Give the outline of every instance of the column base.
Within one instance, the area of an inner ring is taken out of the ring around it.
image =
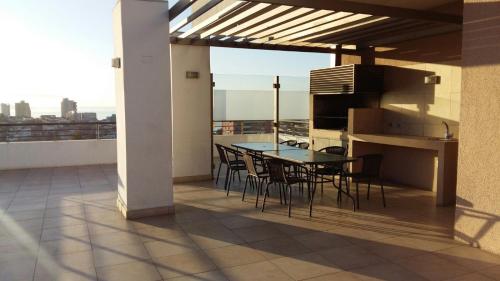
[[[132,219],[137,219],[147,217],[159,216],[164,215],[173,215],[175,214],[175,210],[174,206],[170,206],[150,208],[133,210],[128,210],[126,204],[122,201],[120,197],[118,197],[117,200],[117,207],[118,209],[127,220]]]

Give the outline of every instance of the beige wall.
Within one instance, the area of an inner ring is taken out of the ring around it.
[[[210,53],[209,47],[201,46],[195,46],[179,45],[171,44],[171,64],[172,86],[173,112],[173,170],[174,180],[177,178],[191,178],[209,177],[211,172],[211,102]],[[199,72],[199,79],[186,79],[186,71],[194,71]]]
[[[384,124],[383,129],[384,133],[409,135],[443,137],[444,133],[443,121],[448,123],[452,132],[458,138],[459,130],[460,94],[461,90],[461,72],[460,61],[439,63],[419,63],[402,66],[403,71],[399,68],[385,70],[385,92],[381,100],[381,107],[390,111],[384,117]],[[441,77],[441,83],[436,85],[424,85],[424,77],[428,75],[437,75]]]
[[[381,99],[381,107],[390,111],[384,115],[383,133],[423,136],[443,137],[445,131],[441,121],[445,121],[450,125],[455,137],[459,137],[459,126],[461,79],[461,33],[451,33],[393,45],[382,48],[376,48],[375,64],[389,66],[385,71],[385,91]],[[423,78],[429,75],[437,75],[441,77],[441,83],[436,85],[426,85]],[[355,63],[361,63],[361,58],[343,55],[342,64]]]
[[[460,131],[461,131],[459,154],[457,199],[455,233],[457,239],[465,241],[489,251],[500,254],[500,79],[500,23],[497,18],[500,13],[500,1],[477,1],[465,0],[464,10],[462,95]]]
[[[460,98],[461,88],[461,32],[457,32],[396,44],[382,48],[376,48],[375,61],[376,65],[385,65],[385,91],[381,99],[381,107],[387,110],[384,114],[382,132],[388,134],[410,135],[436,137],[443,137],[445,131],[442,121],[447,121],[455,137],[459,137]],[[385,160],[383,166],[386,171],[391,171],[390,175],[384,172],[384,177],[389,181],[428,190],[434,190],[436,185],[437,153],[414,149],[383,146],[379,151],[384,154]],[[429,75],[437,75],[441,77],[441,83],[437,85],[426,85],[423,78]],[[343,55],[342,64],[361,63],[361,57]]]
[[[91,165],[108,164],[116,164],[116,140],[69,140],[67,141],[48,141],[22,142],[0,143],[0,170],[4,170],[30,168],[38,168]]]

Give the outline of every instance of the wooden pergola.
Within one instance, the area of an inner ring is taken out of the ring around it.
[[[461,30],[463,20],[461,16],[429,11],[361,3],[342,0],[247,0],[243,1],[225,0],[179,0],[169,11],[171,26],[171,43],[178,44],[257,49],[298,51],[309,52],[354,54],[363,49],[388,45],[400,42]],[[177,18],[191,7],[192,11],[182,19]]]

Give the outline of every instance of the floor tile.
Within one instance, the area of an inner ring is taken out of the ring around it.
[[[470,269],[477,271],[487,268],[495,266],[500,266],[500,256],[489,253],[472,247],[466,246],[461,246],[438,251],[434,253],[434,254],[440,257],[451,261],[455,263]]]
[[[225,275],[222,272],[218,271],[208,271],[210,272],[206,272],[192,275],[188,275],[179,277],[175,277],[170,279],[166,279],[166,280],[171,281],[229,281]]]
[[[150,256],[143,244],[123,244],[125,245],[105,246],[97,246],[93,248],[94,262],[96,267],[100,267],[125,263],[144,261],[150,260]]]
[[[335,265],[323,257],[316,253],[309,253],[305,254],[291,257],[287,257],[271,260],[271,262],[294,279],[295,280],[301,280],[315,277],[336,272],[340,271],[340,269],[334,266]]]
[[[289,256],[293,256],[307,253],[312,251],[300,243],[293,239],[288,237],[277,237],[269,239],[255,242],[248,244],[253,248],[259,251],[259,253],[266,257],[268,259],[274,259]]]
[[[395,261],[395,262],[409,270],[414,272],[420,275],[428,280],[442,280],[449,279],[469,273],[472,271],[467,269],[466,268],[442,258],[432,254],[426,254],[418,256],[399,260]]]
[[[179,237],[167,239],[160,241],[155,241],[143,243],[152,257],[161,257],[180,254],[195,251],[199,249],[195,243],[188,237],[184,236],[185,237]]]
[[[241,265],[253,263],[266,260],[266,257],[262,255],[256,250],[252,248],[248,245],[233,245],[235,246],[230,246],[213,249],[206,250],[207,255],[211,258],[216,265],[221,268],[227,267],[231,267]]]
[[[249,281],[262,280],[285,281],[292,281],[293,279],[286,274],[276,266],[268,261],[263,262],[255,263],[224,269],[223,272],[229,280],[234,281]]]
[[[139,280],[144,281],[157,281],[162,279],[158,271],[152,262],[132,262],[128,263],[108,266],[102,267],[98,267],[96,270],[99,281],[135,281]]]
[[[172,255],[156,258],[154,258],[154,262],[158,270],[163,278],[167,279],[179,276],[192,275],[196,274],[215,270],[216,268],[215,264],[213,263],[207,255],[200,251],[195,251],[191,252],[177,255]]]
[[[357,246],[350,247],[343,247],[330,249],[316,252],[324,257],[333,264],[338,267],[344,270],[347,270],[360,267],[365,267],[371,265],[378,264],[387,262],[386,260],[377,255],[373,254],[362,248]]]

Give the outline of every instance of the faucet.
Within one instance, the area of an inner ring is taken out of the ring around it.
[[[445,137],[443,138],[447,139],[447,140],[452,138],[453,137],[453,133],[451,133],[449,129],[449,125],[444,121],[442,121],[442,124],[444,124],[446,130],[445,133]]]

